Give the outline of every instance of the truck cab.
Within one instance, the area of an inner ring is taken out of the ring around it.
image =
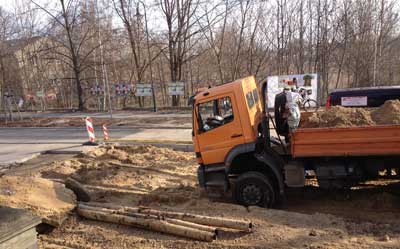
[[[226,155],[235,147],[243,144],[255,142],[258,136],[258,126],[260,123],[262,115],[262,106],[257,86],[253,77],[249,77],[244,79],[210,89],[200,93],[195,98],[193,130],[193,142],[198,162],[205,165],[219,164],[224,163]]]
[[[270,206],[278,199],[277,195],[283,186],[276,177],[281,178],[281,162],[270,155],[266,160],[262,153],[266,153],[262,148],[262,122],[265,118],[262,98],[254,77],[247,77],[233,82],[201,91],[192,98],[193,112],[193,142],[197,160],[200,165],[198,169],[198,175],[200,186],[207,189],[214,188],[222,188],[226,191],[232,188],[232,180],[235,180],[235,199],[240,203],[246,205],[255,205]],[[259,182],[261,186],[254,185],[253,182]],[[265,159],[270,166],[265,167]],[[266,174],[275,177],[268,178]]]

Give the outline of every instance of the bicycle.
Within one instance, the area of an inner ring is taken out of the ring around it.
[[[309,112],[314,112],[318,111],[319,107],[318,102],[310,97],[312,93],[312,89],[308,89],[306,88],[300,87],[298,91],[300,95],[301,95],[303,99],[301,103],[301,107],[304,111]]]

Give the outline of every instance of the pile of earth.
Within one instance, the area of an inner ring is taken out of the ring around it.
[[[230,199],[212,200],[206,197],[197,185],[196,172],[197,164],[193,153],[176,151],[171,149],[148,146],[118,146],[114,145],[96,148],[67,160],[50,163],[41,168],[33,179],[46,178],[59,181],[71,176],[81,182],[89,191],[92,201],[128,206],[143,205],[159,209],[238,219],[250,219],[254,226],[252,233],[229,230],[220,231],[218,239],[211,243],[196,241],[122,225],[85,219],[73,213],[65,222],[50,233],[39,235],[39,248],[82,248],[86,249],[103,248],[194,248],[275,248],[279,249],[288,248],[397,248],[400,243],[400,216],[397,205],[389,206],[384,210],[389,219],[365,222],[364,218],[372,213],[362,213],[362,219],[355,222],[329,214],[324,213],[326,207],[336,207],[326,199],[326,205],[316,210],[311,208],[321,206],[317,199],[311,204],[302,203],[303,207],[292,212],[254,207],[247,208],[229,203]],[[342,210],[344,206],[349,207],[346,212],[354,215],[364,209],[364,205],[348,205],[353,200],[346,200],[334,210]],[[27,180],[25,189],[44,187],[36,184],[29,184]],[[379,199],[379,203],[388,200],[391,204],[393,198]],[[373,215],[382,214],[374,209]],[[5,180],[2,189],[9,185]],[[304,210],[314,210],[305,215]],[[38,194],[31,192],[34,199]],[[52,203],[42,202],[47,206]],[[30,200],[28,208],[34,200]],[[298,197],[303,200],[301,193]]]
[[[2,176],[0,179],[0,205],[15,208],[21,208],[29,210],[36,215],[42,218],[42,220],[46,223],[56,226],[60,225],[67,217],[70,211],[75,208],[76,202],[76,198],[73,192],[67,188],[62,184],[45,179],[37,177],[7,176]]]
[[[390,124],[400,124],[400,100],[388,100],[381,106],[377,109],[371,112],[371,116],[375,123],[379,125]]]
[[[362,126],[387,125],[400,124],[400,100],[388,100],[383,105],[378,108],[372,108],[368,109],[364,108],[353,108],[338,106],[334,106],[329,109],[330,110],[317,112],[302,120],[300,127],[305,128],[332,127],[353,127]]]
[[[64,179],[71,177],[83,184],[92,192],[93,201],[112,202],[118,202],[122,204],[135,205],[148,203],[150,199],[159,200],[160,205],[164,202],[173,203],[185,201],[193,194],[199,194],[195,191],[196,179],[196,162],[192,153],[176,151],[168,148],[161,148],[148,145],[142,146],[115,146],[100,147],[81,154],[69,160],[53,163],[41,170],[40,175],[42,177],[53,179]],[[171,194],[168,198],[164,198],[169,192],[179,190],[179,195]]]

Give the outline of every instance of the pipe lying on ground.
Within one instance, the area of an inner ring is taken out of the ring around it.
[[[74,193],[76,196],[78,201],[89,202],[90,200],[90,196],[88,191],[82,184],[75,180],[70,177],[66,179],[65,184],[66,188],[71,189]]]
[[[159,220],[159,219],[167,221],[169,223],[187,227],[209,232],[214,233],[218,236],[218,231],[216,227],[214,227],[198,224],[191,222],[170,218],[166,218],[153,215],[129,212],[122,209],[117,209],[107,205],[103,206],[102,205],[92,206],[81,203],[77,206],[80,208],[86,209],[90,209],[96,211],[106,212],[116,214],[123,215],[140,218],[149,219],[155,219]]]
[[[104,207],[113,209],[122,210],[131,213],[138,213],[142,214],[153,215],[159,217],[169,218],[181,220],[207,226],[227,228],[245,231],[249,232],[252,228],[252,224],[250,221],[238,220],[231,219],[199,215],[179,212],[161,211],[145,207],[133,207],[121,206],[113,204],[99,203],[93,202],[85,203],[85,205],[100,207]]]
[[[214,217],[199,215],[192,214],[188,213],[174,212],[164,211],[160,211],[148,208],[141,207],[138,212],[142,214],[147,214],[166,217],[171,218],[178,219],[195,223],[205,225],[235,229],[245,231],[251,231],[252,223],[247,221],[238,220],[223,218]]]
[[[159,232],[193,239],[198,240],[210,242],[216,239],[216,234],[211,232],[203,231],[196,229],[179,225],[169,223],[168,221],[129,216],[110,213],[111,212],[97,211],[92,208],[85,208],[84,205],[79,205],[77,209],[78,214],[86,218],[94,220],[102,221],[119,224],[127,225],[146,229]]]

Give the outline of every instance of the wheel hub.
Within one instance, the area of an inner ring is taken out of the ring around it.
[[[261,188],[258,186],[253,184],[249,184],[244,187],[242,192],[243,194],[243,200],[249,205],[256,205],[260,202],[262,201],[263,195]]]

